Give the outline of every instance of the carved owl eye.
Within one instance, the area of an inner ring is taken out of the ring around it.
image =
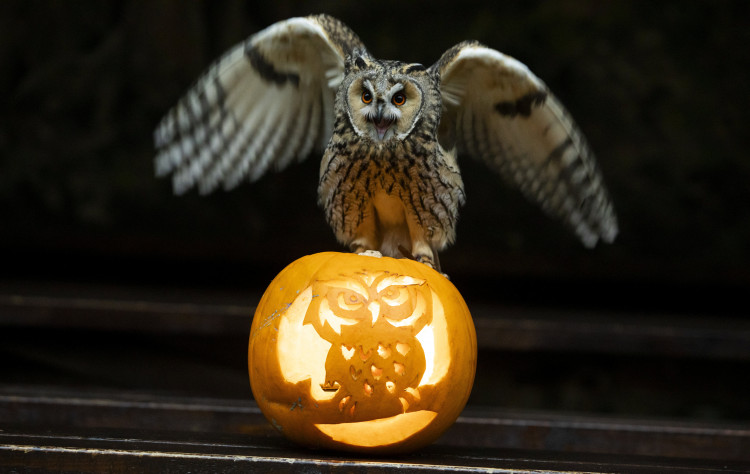
[[[342,291],[338,293],[337,302],[339,307],[347,311],[355,311],[361,309],[364,305],[364,301],[363,297],[352,291],[348,290],[346,291]]]
[[[408,291],[405,287],[401,286],[391,286],[380,292],[380,299],[390,306],[398,306],[404,303],[408,300],[410,295]]]
[[[416,290],[417,286],[397,286],[388,287],[379,293],[379,299],[382,303],[381,308],[383,317],[393,325],[398,326],[410,325],[423,316],[424,304],[424,299]]]
[[[373,98],[372,94],[369,90],[365,89],[362,94],[362,102],[366,104],[370,104],[372,102]]]
[[[403,92],[399,92],[395,94],[394,94],[392,98],[392,103],[397,106],[401,106],[405,104],[406,100],[406,96]]]

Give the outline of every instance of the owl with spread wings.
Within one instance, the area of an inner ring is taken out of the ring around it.
[[[155,134],[157,176],[172,175],[174,190],[178,195],[196,186],[201,193],[233,188],[244,180],[255,181],[271,168],[279,170],[314,153],[322,153],[318,186],[319,203],[337,239],[355,252],[376,251],[392,257],[410,257],[439,269],[438,252],[455,241],[458,210],[465,202],[464,185],[458,166],[458,155],[468,155],[483,162],[550,215],[560,219],[590,248],[599,241],[612,242],[618,231],[617,219],[592,151],[568,112],[542,81],[518,60],[471,40],[452,46],[431,66],[374,58],[351,28],[326,14],[283,20],[247,38],[216,61],[158,125]]]

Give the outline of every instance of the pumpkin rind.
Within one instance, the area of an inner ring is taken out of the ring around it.
[[[308,446],[365,452],[395,453],[414,450],[433,442],[456,420],[469,397],[476,367],[476,336],[469,310],[456,287],[442,275],[426,265],[410,260],[331,252],[304,256],[283,269],[270,284],[257,306],[251,329],[248,352],[249,377],[254,397],[267,419],[289,439]]]

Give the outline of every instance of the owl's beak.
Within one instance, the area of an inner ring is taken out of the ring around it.
[[[372,119],[373,124],[375,127],[379,139],[382,140],[390,127],[394,121],[392,118],[385,118],[383,115],[384,104],[380,103],[377,107],[377,112]]]
[[[368,306],[368,310],[370,311],[372,318],[372,325],[374,328],[374,326],[376,322],[379,317],[380,311],[380,304],[377,302],[371,302]]]

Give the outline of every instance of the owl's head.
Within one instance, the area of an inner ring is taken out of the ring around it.
[[[425,105],[434,100],[434,92],[438,89],[435,79],[422,64],[410,64],[394,61],[379,61],[366,56],[358,56],[350,59],[347,65],[347,75],[339,92],[343,97],[349,121],[359,135],[380,143],[384,143],[394,139],[402,140],[410,134],[424,117]]]

